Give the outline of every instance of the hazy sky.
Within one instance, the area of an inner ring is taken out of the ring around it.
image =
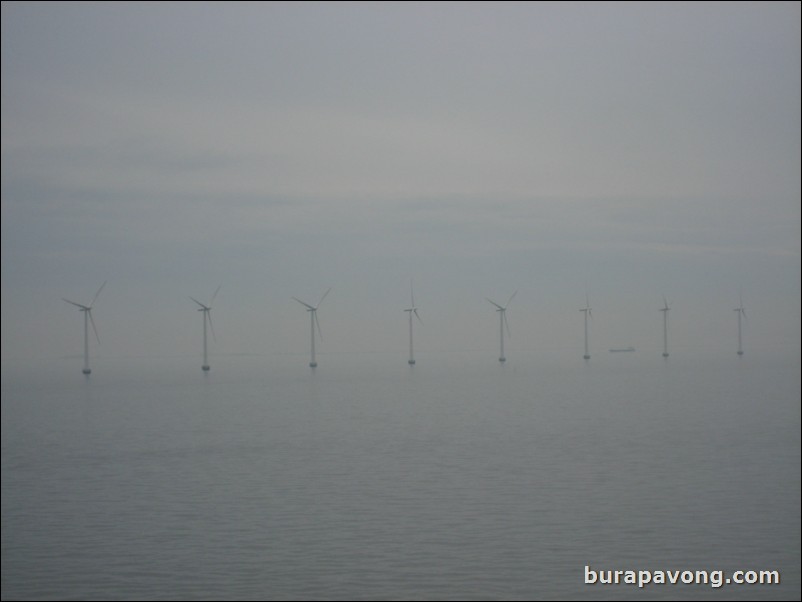
[[[593,309],[591,352],[625,344],[661,352],[663,294],[669,299],[672,351],[704,347],[735,353],[738,292],[747,310],[746,351],[800,345],[800,3],[301,3],[3,3],[2,8],[2,358],[55,357],[82,353],[82,317],[62,296],[86,304],[104,280],[108,282],[93,311],[102,342],[92,355],[200,354],[201,317],[188,295],[205,301],[222,284],[212,314],[218,339],[213,352],[307,352],[309,317],[291,296],[313,303],[333,286],[319,313],[324,339],[318,351],[405,351],[410,279],[424,323],[416,337],[419,352],[486,348],[491,359],[497,352],[497,316],[485,297],[502,302],[519,289],[507,315],[514,334],[507,351],[544,347],[582,349],[582,313],[587,289]]]

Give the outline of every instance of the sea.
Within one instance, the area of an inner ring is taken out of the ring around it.
[[[800,350],[715,351],[690,348],[661,358],[661,350],[595,354],[587,362],[574,350],[510,352],[504,365],[489,351],[419,353],[411,367],[404,353],[321,353],[314,371],[303,355],[212,355],[210,372],[202,373],[200,357],[93,358],[91,376],[83,377],[81,357],[2,362],[2,598],[49,600],[800,600]],[[680,571],[757,579],[760,570],[778,573],[780,584],[692,583],[625,583],[625,571]],[[618,584],[600,583],[615,570],[622,571]]]

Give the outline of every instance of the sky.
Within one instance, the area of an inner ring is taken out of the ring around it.
[[[662,351],[662,305],[668,300],[671,352],[703,349],[735,354],[739,295],[747,312],[744,334],[746,352],[800,348],[800,3],[791,2],[729,3],[234,3],[51,3],[2,2],[2,356],[4,360],[82,355],[83,316],[62,298],[86,304],[106,281],[93,311],[102,344],[92,346],[93,357],[199,356],[203,324],[190,295],[206,303],[221,285],[212,313],[216,337],[211,354],[308,353],[310,320],[293,295],[313,305],[332,287],[318,314],[323,335],[318,353],[406,353],[411,282],[422,323],[416,326],[417,352],[498,351],[498,317],[486,297],[502,304],[517,290],[507,314],[512,335],[506,352],[557,349],[583,351],[582,313],[587,296],[593,309],[591,353],[628,345],[658,354]]]

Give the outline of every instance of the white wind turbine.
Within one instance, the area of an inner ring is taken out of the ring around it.
[[[105,281],[98,290],[89,305],[84,305],[62,298],[66,302],[78,307],[84,314],[84,367],[82,371],[84,375],[88,375],[92,372],[89,366],[89,345],[88,328],[90,321],[96,338],[99,344],[99,338],[95,324],[92,318],[91,311],[94,303],[98,297],[106,283]]]
[[[737,354],[741,357],[744,353],[742,347],[742,317],[746,319],[745,309],[743,307],[742,299],[739,295],[739,307],[734,309],[735,312],[737,312],[738,320],[738,349]]]
[[[412,318],[413,312],[418,321],[424,324],[418,314],[418,310],[415,304],[412,284],[410,285],[411,301],[411,308],[403,310],[409,314],[409,357],[408,364],[412,365],[416,364],[413,353],[413,322]]]
[[[503,363],[506,359],[504,352],[504,331],[506,326],[508,336],[511,336],[506,315],[507,307],[518,291],[517,290],[509,297],[507,304],[502,306],[486,297],[486,300],[496,307],[500,318],[500,352],[499,361]]]
[[[659,311],[663,312],[663,319],[664,341],[664,350],[662,355],[666,358],[669,356],[668,349],[667,323],[667,318],[670,308],[664,295],[664,308],[661,308]]]
[[[589,305],[589,295],[586,294],[586,307],[578,311],[584,312],[584,359],[586,360],[590,359],[589,351],[588,338],[588,318],[591,317],[592,319],[592,313],[591,309]]]
[[[207,320],[213,337],[216,342],[216,338],[213,327],[210,313],[212,308],[211,305],[213,302],[221,287],[221,285],[217,287],[217,288],[211,298],[211,300],[207,306],[190,296],[190,299],[200,306],[200,309],[196,310],[203,312],[203,362],[202,369],[205,373],[211,369],[208,363],[207,340]]]
[[[318,365],[316,361],[315,350],[315,328],[317,324],[318,333],[322,341],[322,334],[317,316],[317,310],[319,306],[331,290],[330,287],[323,295],[317,305],[313,306],[304,302],[296,297],[291,297],[296,301],[305,306],[310,314],[311,324],[311,354],[310,367],[314,368]]]

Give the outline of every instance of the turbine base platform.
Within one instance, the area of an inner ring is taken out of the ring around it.
[[[203,364],[202,369],[204,372],[208,372],[210,370],[210,366],[208,365],[204,365]]]
[[[740,356],[741,356],[745,353],[743,351],[739,351],[736,353]]]
[[[312,368],[316,368],[318,366],[317,362],[310,362],[309,366]]]
[[[417,360],[411,359],[409,361],[408,359],[408,364],[411,365],[415,365],[416,361]]]
[[[504,362],[506,361],[506,357],[499,357],[499,362],[503,363]]]
[[[91,369],[87,368],[86,368],[82,370],[83,375],[84,374],[87,375],[91,374]]]
[[[589,360],[590,359],[590,355],[586,355],[588,354],[584,355],[583,357],[585,360]]]
[[[664,353],[661,355],[665,358],[669,357],[669,354],[668,353]]]

